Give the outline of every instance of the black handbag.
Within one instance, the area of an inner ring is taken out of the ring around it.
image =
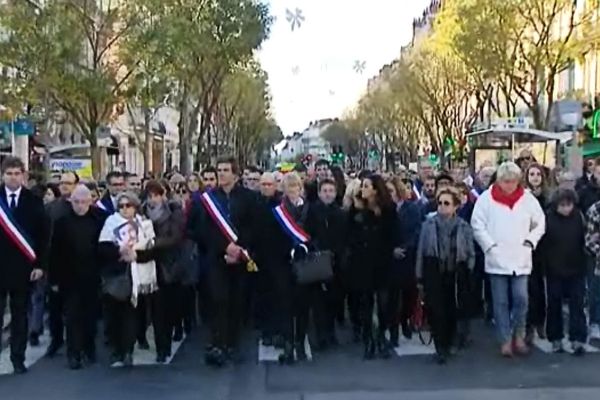
[[[296,283],[303,285],[332,280],[333,276],[333,253],[330,251],[308,251],[302,256],[297,258],[293,257],[292,267],[296,278]]]
[[[110,296],[119,301],[126,301],[130,299],[132,294],[132,282],[131,278],[130,269],[128,265],[126,272],[123,274],[116,275],[102,278],[102,292],[105,294]]]

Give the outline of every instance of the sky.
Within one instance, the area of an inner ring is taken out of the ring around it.
[[[275,18],[270,37],[263,45],[258,54],[262,65],[269,75],[269,82],[273,98],[273,110],[275,118],[286,136],[306,128],[310,122],[319,119],[341,117],[346,109],[350,109],[366,90],[368,79],[377,74],[380,68],[399,56],[401,47],[411,40],[413,18],[420,16],[431,0],[267,0],[271,7],[271,13]],[[305,19],[293,29],[286,17],[286,9],[294,13],[298,8]],[[358,73],[354,68],[356,62],[364,65],[364,71]]]

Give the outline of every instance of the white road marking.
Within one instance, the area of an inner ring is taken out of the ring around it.
[[[262,344],[262,340],[259,340],[258,347],[258,362],[279,362],[279,357],[284,351],[273,346],[265,346]],[[306,338],[304,344],[308,362],[309,361],[312,361],[313,358],[310,344],[308,338]]]
[[[48,346],[50,342],[50,338],[48,332],[39,337],[40,345],[33,347],[28,345],[26,352],[26,356],[25,365],[29,368],[45,355]],[[10,346],[3,349],[0,355],[0,375],[9,374],[13,374],[13,368],[12,363],[10,360]]]

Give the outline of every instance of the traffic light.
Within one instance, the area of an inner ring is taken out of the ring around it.
[[[331,156],[333,164],[343,164],[345,159],[345,154],[344,154],[342,146],[333,146],[332,151],[332,156]]]

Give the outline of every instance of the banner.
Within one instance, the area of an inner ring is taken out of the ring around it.
[[[90,159],[50,159],[50,171],[72,171],[77,173],[81,179],[92,179],[92,167]]]

